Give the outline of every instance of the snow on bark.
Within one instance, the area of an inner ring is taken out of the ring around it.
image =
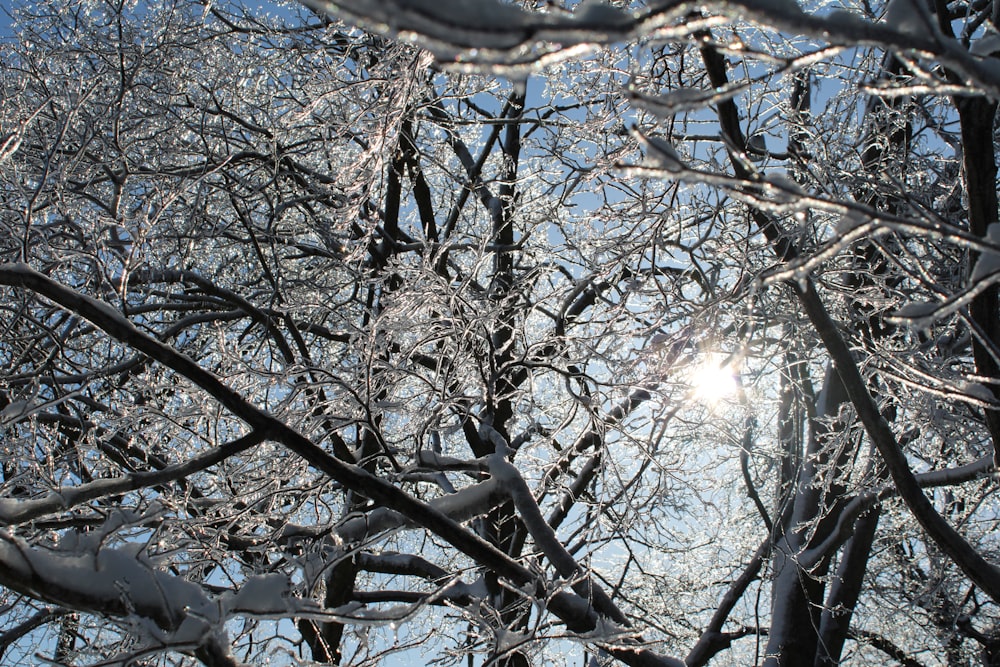
[[[468,521],[489,511],[504,494],[497,479],[491,479],[461,488],[454,493],[433,499],[427,504],[442,514],[459,523]],[[386,508],[377,508],[364,515],[349,519],[336,527],[336,533],[339,539],[345,542],[359,542],[384,531],[407,527],[415,527],[416,524],[400,513]]]
[[[884,19],[886,24],[902,33],[919,37],[936,35],[937,30],[933,20],[923,3],[918,0],[891,0],[887,8]]]
[[[459,64],[484,63],[492,65],[530,65],[553,53],[563,58],[587,49],[596,43],[606,43],[611,35],[626,37],[635,22],[632,16],[602,2],[584,2],[575,13],[528,12],[513,4],[490,0],[471,2],[460,0],[303,0],[304,4],[355,23],[369,30],[413,41],[434,53],[439,59]]]
[[[969,53],[973,55],[986,58],[991,56],[996,53],[1000,52],[1000,33],[994,32],[990,32],[974,42],[970,45]]]
[[[764,191],[767,196],[777,203],[791,204],[801,200],[802,196],[806,194],[802,187],[786,172],[775,172],[766,174],[764,178],[765,186]]]
[[[973,56],[955,40],[943,37],[916,0],[892,0],[898,4],[882,23],[869,22],[841,10],[825,15],[805,13],[794,0],[731,0],[704,5],[707,16],[695,18],[686,3],[655,3],[645,11],[629,14],[595,2],[584,2],[574,14],[547,11],[530,12],[497,0],[435,2],[431,0],[299,0],[305,5],[382,35],[410,40],[431,51],[439,61],[466,71],[484,71],[521,76],[542,65],[575,57],[601,45],[653,36],[661,40],[684,39],[730,20],[746,20],[791,33],[814,36],[834,44],[879,44],[904,51],[918,51],[927,54],[1000,95],[1000,73]]]
[[[0,530],[0,582],[10,589],[74,609],[103,612],[122,618],[130,617],[153,622],[141,623],[158,643],[169,645],[199,646],[221,633],[224,614],[218,600],[207,594],[197,584],[158,570],[139,553],[140,545],[68,552],[32,546],[7,530]]]
[[[686,165],[674,146],[665,138],[647,135],[635,129],[633,133],[639,141],[645,152],[645,159],[643,165],[654,169],[663,169],[672,173],[679,173],[685,171]]]
[[[1000,223],[991,223],[987,229],[987,240],[997,248],[994,250],[985,250],[979,257],[970,276],[970,281],[974,283],[982,281],[988,278],[996,278],[996,274],[1000,271]]]
[[[730,99],[750,88],[748,83],[729,84],[722,89],[677,88],[659,95],[651,95],[631,88],[627,91],[627,95],[632,105],[644,110],[662,119],[669,119],[682,112],[702,109],[711,104]]]
[[[72,609],[116,617],[135,632],[141,632],[153,646],[190,650],[209,645],[216,651],[228,645],[224,623],[235,616],[266,618],[306,617],[320,619],[364,619],[373,622],[398,618],[401,612],[397,609],[365,614],[358,603],[326,610],[310,599],[296,596],[288,576],[278,573],[252,576],[231,590],[216,594],[210,593],[194,582],[158,569],[155,562],[144,554],[144,544],[127,544],[119,548],[101,547],[98,540],[69,540],[56,549],[33,546],[7,529],[0,529],[0,584],[12,590]],[[442,591],[450,595],[474,594],[480,591],[480,585],[456,582]]]
[[[545,520],[530,489],[518,470],[503,453],[499,452],[489,456],[489,468],[491,475],[506,492],[513,502],[526,528],[537,546],[556,569],[560,577],[570,582],[572,588],[582,597],[593,597],[596,609],[604,616],[619,624],[627,623],[625,617],[599,585],[581,570],[580,566],[558,538],[554,530]]]

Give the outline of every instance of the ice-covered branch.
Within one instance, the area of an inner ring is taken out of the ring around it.
[[[732,611],[751,583],[757,579],[764,562],[772,547],[772,541],[769,536],[757,549],[741,572],[729,586],[719,603],[709,623],[685,659],[685,664],[691,667],[699,667],[705,664],[720,651],[728,647],[730,642],[722,630]]]
[[[211,373],[186,356],[138,329],[128,319],[107,304],[80,293],[21,263],[0,265],[0,283],[32,291],[83,317],[113,338],[163,364],[197,386],[260,434],[283,445],[313,466],[350,489],[403,516],[408,520],[436,534],[479,564],[515,585],[534,590],[539,599],[546,601],[548,608],[576,632],[590,632],[597,626],[598,620],[585,597],[563,591],[549,594],[533,572],[458,523],[440,510],[411,496],[399,488],[358,466],[336,459],[293,428],[249,402]],[[681,665],[679,661],[659,656],[644,649],[625,647],[610,649],[627,665]],[[30,560],[24,558],[13,571],[23,572]],[[14,559],[18,550],[8,544],[8,554]],[[182,590],[193,595],[194,590],[186,587]],[[152,608],[151,612],[162,612],[163,608]],[[202,598],[191,601],[202,604]]]
[[[837,517],[837,521],[831,533],[822,541],[799,555],[798,559],[804,568],[810,568],[820,560],[827,557],[853,534],[854,525],[858,518],[875,505],[899,494],[895,485],[886,485],[880,488],[856,495],[849,500]],[[930,471],[913,476],[920,488],[930,488],[955,485],[983,478],[993,470],[993,456],[984,456],[977,460],[961,466]]]
[[[560,576],[570,582],[571,587],[583,598],[592,598],[596,610],[613,622],[624,626],[628,625],[628,621],[601,586],[583,571],[572,556],[559,540],[554,531],[545,520],[527,484],[514,465],[500,452],[491,456],[489,462],[490,473],[511,497],[527,530],[532,537],[536,545],[553,565]]]
[[[123,477],[97,480],[77,486],[60,488],[52,491],[43,497],[26,500],[0,498],[0,525],[15,525],[27,522],[42,516],[66,510],[94,499],[157,485],[180,479],[213,466],[228,458],[253,447],[263,441],[263,435],[257,431],[236,440],[219,446],[179,464],[166,467],[161,470],[133,472]]]
[[[937,59],[996,95],[1000,94],[1000,74],[969,53],[957,40],[949,38],[934,30],[916,31],[905,25],[867,21],[845,10],[822,15],[805,13],[794,0],[718,0],[701,6],[708,14],[703,17],[692,15],[690,4],[673,0],[657,3],[630,14],[599,1],[584,1],[575,12],[532,12],[498,0],[446,0],[301,0],[305,5],[383,35],[410,40],[433,52],[438,59],[468,70],[522,72],[547,63],[571,58],[600,45],[636,40],[653,36],[661,40],[688,40],[707,28],[735,20],[747,20],[791,34],[809,35],[836,45],[875,45]]]

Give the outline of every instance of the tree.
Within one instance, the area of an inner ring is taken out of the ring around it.
[[[78,664],[384,663],[397,651],[408,661],[516,666],[577,661],[654,665],[996,664],[1000,584],[994,463],[1000,428],[1000,337],[995,139],[997,15],[991,2],[808,5],[730,0],[695,9],[684,4],[314,1],[265,13],[233,2],[41,0],[14,10],[14,36],[3,45],[0,144],[0,369],[3,470],[0,541],[4,656]]]

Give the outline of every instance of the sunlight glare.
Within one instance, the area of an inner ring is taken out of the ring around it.
[[[702,403],[712,406],[736,394],[738,387],[737,379],[730,364],[722,363],[716,358],[710,358],[693,370],[690,379],[693,398]]]

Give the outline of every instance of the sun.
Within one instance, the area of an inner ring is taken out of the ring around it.
[[[689,382],[692,389],[692,397],[699,402],[713,406],[726,399],[731,398],[737,394],[739,386],[735,371],[729,362],[717,355],[712,355],[693,369],[689,378]]]

